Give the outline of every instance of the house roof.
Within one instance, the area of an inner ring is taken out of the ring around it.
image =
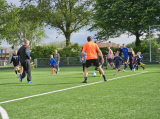
[[[104,42],[106,43],[95,43],[100,47],[117,47],[117,44],[113,42],[109,43],[108,43]]]

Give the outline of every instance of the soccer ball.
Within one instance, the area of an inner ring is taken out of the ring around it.
[[[95,77],[96,77],[96,73],[92,73],[92,76]]]

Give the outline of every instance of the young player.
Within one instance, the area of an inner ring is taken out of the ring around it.
[[[134,72],[136,68],[137,70],[137,64],[136,66],[137,62],[136,56],[133,56],[133,60],[134,70]]]
[[[107,54],[108,60],[107,58],[108,61],[106,69],[107,71],[107,69],[109,65],[109,64],[113,65],[113,70],[115,67],[113,61],[114,56],[113,53],[113,52],[110,48],[109,46],[108,48],[108,56]]]
[[[142,63],[143,61],[143,54],[142,56],[141,52],[139,52],[141,59],[141,64],[144,68],[145,66],[146,65]]]
[[[81,56],[81,52],[82,54],[83,46],[82,49],[79,55],[80,61],[81,62],[82,62],[83,69],[83,73],[84,75],[84,71],[86,63],[87,53],[85,52],[82,58]]]
[[[138,71],[138,66],[140,66],[144,69],[143,70],[146,68],[141,65],[141,59],[140,54],[141,53],[137,52],[137,69]]]
[[[123,53],[121,54],[124,54],[124,60],[125,58],[124,65],[125,63],[123,71],[124,73],[125,71],[126,70],[129,59],[128,52],[129,49],[124,45],[126,44],[123,44],[123,48],[122,49]]]
[[[85,75],[84,73],[85,77],[85,80],[81,83],[87,83],[87,77],[88,67],[92,66],[91,65],[91,63],[93,63],[95,67],[96,65],[103,76],[104,80],[104,81],[108,81],[107,80],[102,68],[99,66],[97,51],[98,51],[98,52],[101,57],[102,64],[104,63],[104,59],[101,51],[97,45],[97,44],[92,42],[92,38],[93,37],[89,36],[87,38],[88,43],[85,44],[82,51],[81,57],[83,56],[85,52],[87,53],[87,57],[85,69]]]
[[[51,55],[50,58],[50,64],[52,67],[52,73],[50,74],[53,74],[55,70],[56,74],[57,74],[57,70],[53,67],[55,67],[56,64],[57,66],[57,63],[55,59],[54,60],[53,55]]]
[[[159,65],[160,63],[160,57],[159,59]]]
[[[116,71],[114,75],[115,77],[117,73],[117,72],[120,67],[120,62],[121,60],[123,64],[123,59],[120,57],[118,52],[116,53],[115,54],[116,57],[112,60],[115,61],[115,65]]]
[[[129,72],[135,71],[133,67],[133,60],[134,52],[132,48],[130,48],[128,52],[129,58],[129,66],[131,71]]]
[[[11,60],[10,63],[11,64],[13,62],[14,67],[16,75],[17,76],[18,75],[17,72],[17,70],[20,74],[19,65],[19,56],[17,55],[17,51],[15,50]]]

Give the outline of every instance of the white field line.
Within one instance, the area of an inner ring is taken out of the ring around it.
[[[2,119],[9,119],[8,115],[6,111],[7,110],[4,110],[0,105],[0,112]]]
[[[0,102],[0,104],[8,103],[11,102],[25,99],[34,97],[41,96],[48,94],[59,92],[63,91],[77,88],[86,86],[95,84],[100,83],[105,81],[100,81],[98,82],[90,83],[86,84],[73,87],[63,89],[49,92],[43,93],[41,94],[33,95],[25,97],[14,99],[2,102]],[[124,76],[119,77],[110,79],[107,80],[109,81],[117,79],[131,76],[138,75],[143,73],[147,73],[149,71],[145,71],[145,72],[138,73]]]

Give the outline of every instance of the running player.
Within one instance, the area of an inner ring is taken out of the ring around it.
[[[95,67],[96,65],[103,76],[105,82],[106,81],[107,81],[106,77],[103,70],[99,65],[97,52],[98,50],[98,52],[101,57],[102,64],[104,63],[104,59],[101,51],[97,45],[97,44],[92,42],[92,38],[93,37],[89,36],[87,38],[88,43],[85,44],[82,51],[81,56],[82,57],[86,51],[87,55],[87,57],[85,69],[85,75],[84,73],[85,77],[85,80],[81,83],[87,83],[87,75],[88,69],[91,65],[92,62],[94,65]]]
[[[129,49],[124,45],[126,44],[123,44],[123,48],[122,49],[123,53],[121,54],[124,54],[124,60],[125,58],[124,63],[125,64],[124,67],[123,72],[125,72],[125,70],[126,70],[129,59],[128,51]]]
[[[55,67],[56,64],[57,66],[57,63],[55,59],[54,60],[53,55],[51,55],[50,58],[50,64],[52,67],[52,73],[50,74],[53,74],[55,70],[56,74],[57,74],[57,70],[53,67]]]
[[[129,58],[129,66],[131,71],[129,72],[135,71],[133,67],[133,56],[135,55],[133,49],[131,47],[128,52]]]
[[[141,65],[141,59],[140,54],[141,53],[137,52],[137,69],[138,71],[138,66],[140,66],[144,69],[143,70],[146,68]]]
[[[107,58],[108,61],[106,69],[107,71],[107,69],[109,65],[109,64],[113,65],[113,70],[115,67],[113,61],[114,56],[113,53],[113,52],[110,48],[109,46],[108,48],[108,56],[107,54],[108,60]]]
[[[19,56],[17,55],[17,51],[15,50],[11,60],[10,63],[11,65],[12,61],[14,66],[16,77],[18,75],[17,72],[17,70],[20,74],[19,65]]]
[[[112,60],[114,61],[115,59],[115,65],[116,71],[114,75],[115,77],[120,67],[120,62],[121,60],[123,65],[123,59],[120,57],[118,52],[116,53],[115,54],[116,57]]]

